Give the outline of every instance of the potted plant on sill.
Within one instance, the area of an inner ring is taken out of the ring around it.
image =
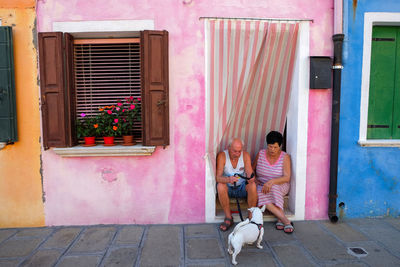
[[[79,139],[83,138],[84,142],[83,146],[95,146],[95,138],[97,135],[99,131],[99,126],[98,121],[96,116],[90,116],[84,113],[81,113],[79,118],[76,121],[77,138]]]
[[[98,110],[101,112],[98,117],[99,119],[99,123],[100,131],[103,137],[105,146],[111,146],[115,145],[114,140],[115,137],[121,135],[121,131],[120,122],[116,112],[116,108],[115,104],[110,106],[106,106]]]
[[[141,99],[131,96],[126,98],[124,102],[117,103],[116,111],[118,115],[120,122],[122,136],[124,141],[123,145],[129,146],[135,144],[133,132],[133,128],[135,121],[141,121],[140,110],[141,106],[140,103]]]

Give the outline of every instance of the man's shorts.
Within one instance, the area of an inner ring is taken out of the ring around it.
[[[243,182],[235,188],[233,186],[229,186],[228,184],[228,196],[234,198],[247,198],[246,184],[247,183]]]

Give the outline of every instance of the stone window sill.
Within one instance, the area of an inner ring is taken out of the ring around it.
[[[365,147],[400,147],[400,140],[394,139],[373,139],[368,140],[359,140],[358,143],[360,146]]]
[[[55,148],[53,149],[56,154],[65,157],[94,157],[115,156],[150,156],[155,150],[156,146],[145,146],[139,145],[129,146],[117,145],[109,147],[106,147],[100,144],[92,147],[86,147],[79,145],[79,146],[64,148]]]

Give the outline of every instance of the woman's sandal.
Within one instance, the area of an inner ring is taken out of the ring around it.
[[[293,223],[292,222],[289,224],[284,226],[284,229],[283,229],[285,233],[290,234],[292,234],[294,231]]]
[[[234,223],[233,218],[229,218],[225,217],[223,222],[220,225],[219,229],[224,232],[228,230],[233,224]]]
[[[281,222],[276,222],[275,226],[276,230],[284,230],[284,226],[286,226]]]

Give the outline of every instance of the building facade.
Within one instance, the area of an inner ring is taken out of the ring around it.
[[[3,55],[2,64],[5,56],[13,58],[14,66],[15,88],[16,112],[18,139],[14,144],[5,145],[0,151],[0,203],[0,227],[42,226],[45,224],[41,169],[40,134],[39,96],[38,92],[37,71],[36,15],[36,0],[19,0],[17,1],[0,1],[0,27],[12,27],[13,54]],[[5,108],[7,95],[2,95],[1,106]],[[5,82],[4,75],[1,82]]]
[[[338,201],[341,216],[354,217],[399,216],[400,192],[399,182],[400,168],[396,161],[399,154],[398,116],[399,94],[397,69],[398,63],[397,43],[398,38],[396,34],[399,27],[400,4],[396,1],[387,1],[384,6],[378,1],[350,1],[344,1],[344,31],[345,37],[343,55],[343,69],[341,98],[338,173]]]
[[[223,219],[215,215],[215,185],[206,159],[207,117],[207,83],[210,78],[206,74],[209,67],[206,58],[208,37],[205,22],[212,17],[223,19],[255,20],[261,18],[273,18],[272,22],[299,21],[299,32],[287,126],[288,151],[292,157],[293,177],[289,203],[292,220],[310,220],[327,218],[328,202],[331,106],[332,89],[309,89],[309,56],[332,56],[333,51],[332,36],[334,32],[334,1],[240,1],[198,1],[194,0],[174,1],[153,0],[134,2],[122,0],[93,2],[89,1],[46,0],[36,2],[37,30],[40,38],[50,32],[69,33],[75,39],[140,38],[140,31],[168,31],[168,93],[169,145],[139,145],[132,147],[77,147],[57,148],[41,146],[36,148],[34,159],[42,163],[31,171],[39,177],[30,180],[39,190],[37,198],[39,209],[34,212],[41,220],[41,224],[50,225],[157,223],[165,224],[213,222]],[[34,124],[38,140],[39,132],[47,122],[39,119],[44,109],[42,91],[40,103],[37,97],[30,97],[33,107],[29,110],[38,119]],[[5,226],[28,226],[26,219],[10,215],[2,218]],[[40,76],[40,84],[51,85],[51,76]],[[39,68],[45,67],[54,57],[47,57],[49,61],[39,59]],[[26,130],[19,127],[18,132],[23,134]],[[21,103],[17,97],[17,106],[21,107]],[[54,39],[48,39],[48,44],[52,44]],[[37,85],[35,95],[40,95]],[[9,198],[5,196],[6,202],[11,203]],[[14,174],[10,169],[6,174]],[[155,102],[161,105],[165,102]]]

